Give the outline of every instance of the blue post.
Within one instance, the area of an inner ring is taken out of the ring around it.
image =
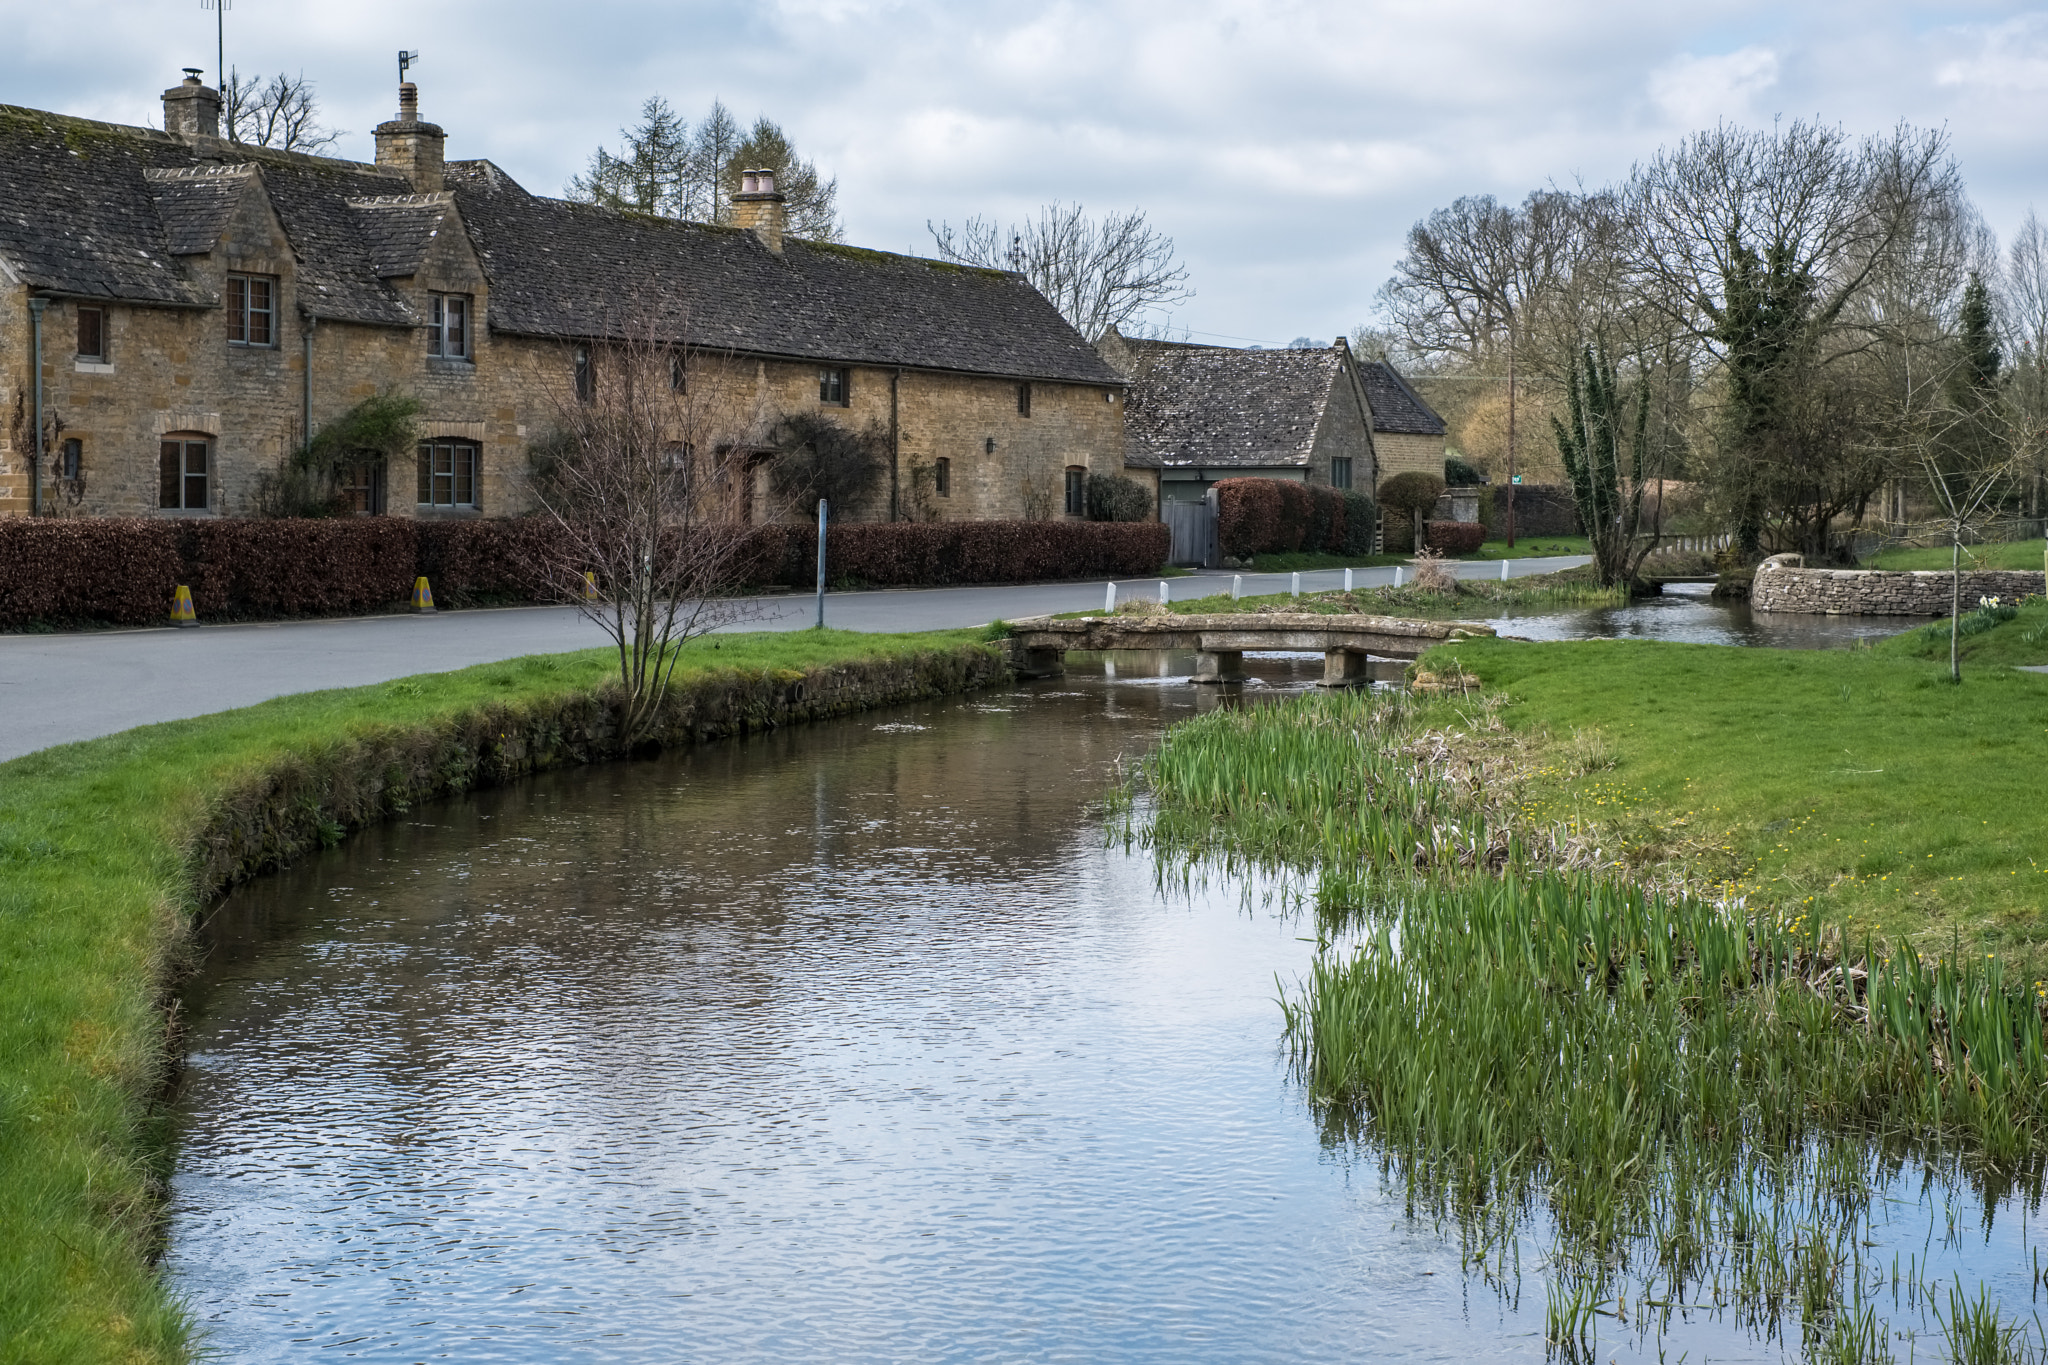
[[[816,569],[817,628],[823,629],[825,625],[826,541],[827,519],[827,501],[821,498],[818,504],[818,531]]]

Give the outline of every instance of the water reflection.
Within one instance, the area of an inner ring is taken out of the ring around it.
[[[1923,623],[1928,617],[1833,616],[1793,613],[1753,612],[1747,603],[1718,603],[1710,600],[1711,584],[1671,584],[1661,596],[1638,599],[1623,607],[1517,613],[1489,620],[1500,634],[1533,640],[1616,638],[1795,649],[1839,648],[1892,635]]]

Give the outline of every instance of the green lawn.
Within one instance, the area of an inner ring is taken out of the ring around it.
[[[1963,547],[1962,564],[1964,569],[2004,569],[2041,571],[2044,567],[2044,540],[2036,540]],[[1892,547],[1879,552],[1865,567],[1889,570],[1907,570],[1950,569],[1952,552],[1948,546],[1925,548]]]
[[[160,1284],[149,1258],[170,1151],[151,1109],[164,1073],[165,989],[197,899],[191,848],[219,802],[266,773],[365,741],[430,730],[467,714],[537,711],[592,690],[616,671],[612,654],[596,650],[515,660],[377,686],[317,692],[43,751],[0,766],[0,1100],[0,1362],[181,1361],[191,1349],[190,1327]],[[960,646],[981,636],[969,631],[887,636],[808,631],[721,636],[691,644],[682,669],[688,674],[797,669]]]
[[[1971,666],[1956,687],[1936,665],[1878,650],[1783,651],[1624,641],[1541,644],[1469,640],[1431,652],[1426,667],[1453,657],[1510,700],[1506,720],[1541,768],[1529,801],[1532,818],[1580,823],[1620,848],[1634,842],[1688,845],[1697,867],[1725,880],[1728,892],[1815,911],[1831,920],[1946,943],[1953,933],[2042,973],[2048,950],[2048,807],[2042,787],[2048,768],[2048,677],[1998,667]]]
[[[2016,666],[2048,666],[2048,599],[2033,597],[2023,601],[2009,620],[1998,620],[1999,613],[1967,608],[1962,615],[1958,654],[1966,664]],[[1946,665],[1950,649],[1950,625],[1946,618],[1885,639],[1874,648],[1889,657],[1929,660]]]
[[[1305,572],[1344,568],[1388,567],[1413,563],[1413,554],[1389,554],[1349,556],[1314,553],[1273,553],[1254,556],[1252,572]],[[1537,537],[1521,536],[1511,551],[1504,540],[1487,541],[1474,553],[1453,558],[1465,560],[1487,560],[1535,558],[1556,555],[1584,555],[1591,552],[1585,537]]]

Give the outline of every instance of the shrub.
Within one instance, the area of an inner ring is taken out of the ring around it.
[[[798,511],[815,510],[817,500],[824,498],[832,509],[853,509],[869,496],[885,469],[889,439],[885,430],[875,421],[856,431],[816,412],[784,413],[769,436],[776,453],[769,465],[771,483],[776,493]]]
[[[1215,486],[1218,502],[1218,544],[1223,554],[1242,559],[1261,553],[1347,553],[1354,497],[1370,514],[1371,500],[1360,495],[1290,480],[1243,478],[1219,481]]]
[[[1495,525],[1505,532],[1507,503],[1512,492],[1517,536],[1566,536],[1580,534],[1582,529],[1572,491],[1565,485],[1496,485],[1491,490],[1490,502],[1495,512]]]
[[[1347,489],[1343,494],[1344,518],[1340,552],[1349,557],[1373,553],[1378,512],[1373,501],[1367,494]]]
[[[1140,522],[1154,519],[1153,495],[1145,486],[1125,476],[1089,474],[1086,480],[1085,494],[1088,519],[1097,522]]]
[[[93,622],[128,625],[166,622],[174,589],[181,580],[176,522],[141,519],[91,518],[34,520],[10,519],[0,523],[0,629],[38,624]]]
[[[1458,455],[1446,455],[1444,466],[1444,483],[1450,487],[1478,486],[1484,483],[1482,472]]]
[[[1482,524],[1432,520],[1425,524],[1425,544],[1430,551],[1440,555],[1455,555],[1468,554],[1477,550],[1483,542],[1485,529]]]
[[[1415,523],[1433,510],[1445,487],[1443,480],[1426,472],[1412,471],[1390,477],[1380,485],[1378,501],[1386,513],[1387,550],[1407,553],[1415,548]]]
[[[429,578],[438,605],[454,607],[549,599],[539,566],[549,560],[544,548],[559,536],[559,529],[549,517],[524,517],[513,519],[422,520],[416,523],[416,572]]]

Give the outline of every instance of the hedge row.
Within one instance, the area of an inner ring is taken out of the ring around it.
[[[1223,480],[1214,485],[1218,506],[1218,547],[1224,555],[1241,559],[1262,553],[1317,552],[1358,555],[1372,551],[1375,516],[1372,500],[1362,493],[1278,479],[1242,478]]]
[[[136,626],[164,622],[176,585],[188,585],[201,618],[222,619],[359,614],[402,604],[420,574],[427,577],[441,606],[549,599],[529,570],[554,527],[539,518],[446,522],[376,517],[349,519],[121,519],[9,520],[0,523],[0,629],[89,622]],[[1169,556],[1170,533],[1159,523],[995,522],[859,524],[832,527],[828,536],[828,577],[880,585],[938,585],[1133,576],[1154,572]],[[753,531],[740,563],[741,586],[809,586],[814,579],[816,528],[770,526]]]

